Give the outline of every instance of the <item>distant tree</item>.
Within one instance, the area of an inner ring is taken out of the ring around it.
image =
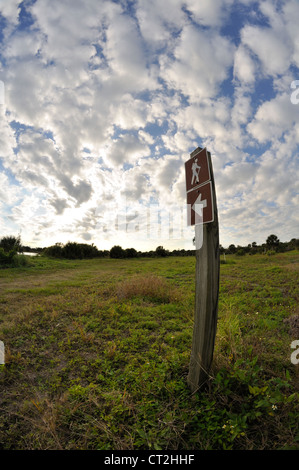
[[[290,250],[299,249],[299,239],[293,238],[292,238],[288,244],[288,246]]]
[[[46,256],[50,257],[61,258],[63,257],[63,248],[61,244],[59,243],[55,243],[57,244],[48,247],[43,250],[43,254]]]
[[[129,248],[125,250],[125,256],[128,258],[134,258],[138,256],[138,251],[137,253],[136,249],[132,248]]]
[[[69,242],[63,247],[63,251],[62,253],[63,257],[70,259],[82,259],[83,257],[82,249],[80,245],[81,244],[79,244],[75,242]]]
[[[113,258],[117,259],[118,258],[124,258],[125,256],[125,252],[121,246],[117,245],[116,245],[112,247],[110,251],[110,257]]]
[[[18,237],[12,236],[4,236],[0,241],[0,247],[3,248],[4,252],[8,253],[9,252],[13,250],[16,252],[22,251],[21,250],[21,239],[20,234]]]
[[[237,249],[234,244],[230,244],[228,248],[229,253],[233,254],[236,253]]]
[[[266,241],[266,246],[268,250],[270,250],[277,251],[277,250],[279,246],[280,242],[277,236],[273,234],[269,235]]]
[[[97,248],[94,244],[88,245],[88,244],[73,242],[69,242],[64,245],[60,243],[58,243],[43,250],[43,253],[47,256],[58,258],[77,259],[90,258],[94,258],[100,256],[101,254]]]
[[[167,250],[162,247],[164,246],[158,246],[156,249],[156,254],[157,256],[166,257],[167,255]]]

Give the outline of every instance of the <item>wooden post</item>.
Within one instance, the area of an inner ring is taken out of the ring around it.
[[[203,234],[202,247],[196,250],[196,269],[195,292],[195,308],[193,337],[189,371],[187,381],[191,389],[192,393],[196,392],[207,380],[209,376],[209,371],[212,363],[216,333],[218,310],[219,282],[220,263],[219,250],[219,233],[218,216],[215,187],[213,172],[212,168],[211,155],[207,152],[211,172],[212,194],[213,199],[214,221],[203,225]]]

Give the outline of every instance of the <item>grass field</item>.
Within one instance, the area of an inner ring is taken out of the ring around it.
[[[0,339],[5,343],[5,365],[0,365],[0,450],[18,449],[179,450],[234,449],[299,449],[298,415],[299,367],[291,362],[291,342],[299,339],[298,281],[299,257],[298,250],[281,254],[246,256],[226,256],[226,264],[221,264],[218,326],[213,365],[209,382],[198,392],[191,395],[186,382],[188,372],[193,326],[195,257],[150,258],[125,260],[101,259],[70,261],[37,257],[29,260],[30,266],[0,270]]]

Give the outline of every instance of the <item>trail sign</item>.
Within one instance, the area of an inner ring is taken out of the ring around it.
[[[185,164],[186,188],[187,192],[204,183],[211,180],[211,174],[209,165],[208,156],[206,148],[203,149],[199,148],[192,152],[191,157]]]
[[[211,157],[210,153],[205,149],[198,148],[191,153],[190,158],[185,164],[186,185],[188,210],[188,225],[195,225],[196,259],[195,290],[195,308],[192,347],[187,381],[193,393],[197,391],[207,380],[209,376],[209,371],[212,363],[216,332],[217,324],[219,287],[219,270],[220,266],[219,247],[219,234],[217,204]],[[202,238],[199,243],[200,233]]]
[[[211,178],[211,172],[208,154],[206,149],[197,148],[191,155],[191,157],[185,164],[186,189],[187,193],[188,217],[188,225],[194,225],[202,223],[208,223],[213,222],[214,218],[213,196]]]
[[[213,222],[214,218],[212,187],[211,181],[210,181],[192,190],[187,193],[187,203],[189,208],[187,212],[188,216],[187,221],[188,225],[194,225],[202,223],[208,223]]]

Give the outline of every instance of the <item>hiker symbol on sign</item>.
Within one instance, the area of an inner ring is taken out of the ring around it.
[[[195,183],[199,183],[199,175],[198,177],[201,168],[197,163],[198,159],[196,158],[192,165],[192,176],[191,185],[195,184],[194,183],[194,179],[195,179]]]

